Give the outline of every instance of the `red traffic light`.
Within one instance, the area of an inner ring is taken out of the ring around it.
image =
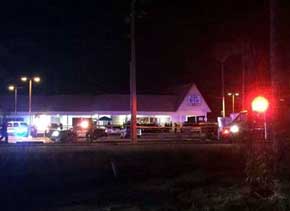
[[[264,98],[266,97],[260,96],[256,96],[258,97],[255,97],[251,104],[252,110],[256,112],[262,113],[266,111],[267,111],[268,107],[269,107],[269,103],[268,99]]]

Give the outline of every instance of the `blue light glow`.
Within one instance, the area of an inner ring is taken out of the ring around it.
[[[22,126],[15,128],[15,136],[18,137],[24,137],[28,135],[28,127]]]

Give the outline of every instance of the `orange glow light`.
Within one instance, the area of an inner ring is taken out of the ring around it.
[[[86,129],[89,127],[89,122],[84,120],[84,122],[83,120],[80,124],[81,128]]]
[[[261,96],[257,96],[252,102],[251,106],[253,111],[255,111],[261,113],[265,112],[268,108],[269,106],[269,102],[265,97]]]
[[[228,135],[230,132],[230,130],[226,128],[227,129],[225,129],[221,132],[225,135]]]

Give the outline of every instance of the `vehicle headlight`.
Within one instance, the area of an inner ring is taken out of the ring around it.
[[[53,131],[52,133],[52,137],[58,137],[60,134],[60,132],[58,131]]]
[[[82,129],[86,129],[89,128],[89,122],[85,120],[81,122],[80,125]]]
[[[230,127],[230,131],[233,133],[238,133],[239,131],[239,127],[236,125],[234,125]]]

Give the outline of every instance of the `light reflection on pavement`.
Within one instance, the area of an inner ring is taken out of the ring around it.
[[[8,141],[8,143],[17,143],[26,142],[26,143],[28,142],[35,143],[33,142],[38,143],[54,143],[47,137],[21,137],[9,136]]]

